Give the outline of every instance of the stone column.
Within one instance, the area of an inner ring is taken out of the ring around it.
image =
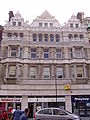
[[[23,110],[28,107],[28,96],[24,95],[22,97],[22,102],[21,109]]]
[[[72,107],[71,96],[67,95],[66,97],[65,95],[65,106],[66,110],[70,111],[71,113],[72,111]]]

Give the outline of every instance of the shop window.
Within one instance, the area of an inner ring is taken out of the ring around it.
[[[50,68],[48,67],[44,67],[43,70],[43,78],[46,79],[50,79]]]
[[[61,67],[57,67],[56,70],[56,78],[63,78],[63,68]]]
[[[30,67],[30,78],[34,79],[35,77],[36,79],[36,74],[37,72],[36,69],[37,71],[36,67]]]
[[[16,75],[16,66],[11,66],[10,64],[9,69],[9,77],[15,77]]]
[[[31,51],[31,58],[36,58],[36,53],[37,55],[36,51],[36,48],[32,48]]]

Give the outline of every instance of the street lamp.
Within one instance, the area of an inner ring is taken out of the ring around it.
[[[57,107],[57,82],[56,73],[55,75],[55,96],[56,100],[55,103],[55,107]]]

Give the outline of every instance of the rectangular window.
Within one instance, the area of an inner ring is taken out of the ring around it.
[[[13,47],[11,49],[11,57],[16,57],[17,55],[17,48]]]
[[[16,26],[16,22],[12,22],[12,25],[15,26]]]
[[[48,42],[48,34],[44,34],[44,41],[47,42]]]
[[[48,49],[44,49],[44,57],[45,59],[49,58],[49,50]]]
[[[77,77],[83,77],[83,66],[77,66],[76,70],[77,72]]]
[[[16,66],[9,66],[9,77],[15,77],[16,75]]]
[[[39,23],[39,27],[42,27],[42,23]]]
[[[50,68],[48,67],[44,67],[43,70],[43,78],[48,79],[50,79]]]
[[[32,48],[31,51],[31,58],[36,58],[36,48]]]
[[[70,23],[70,27],[73,28],[73,23]]]
[[[53,27],[53,23],[49,23],[49,26],[52,27]]]
[[[44,27],[48,27],[48,23],[44,23]]]
[[[22,58],[22,52],[23,50],[20,46],[20,58]]]
[[[61,49],[56,49],[56,58],[58,59],[62,58],[62,53]]]
[[[36,67],[30,67],[30,78],[36,78],[36,71],[37,73],[36,69],[37,71]]]
[[[77,24],[75,24],[76,28],[78,28],[80,26]]]
[[[18,26],[21,26],[21,22],[18,22]]]
[[[80,48],[76,48],[75,51],[76,58],[82,58],[82,49]]]
[[[61,67],[57,67],[56,70],[56,78],[63,78],[63,68]]]

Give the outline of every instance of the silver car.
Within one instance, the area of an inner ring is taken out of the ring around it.
[[[41,109],[34,114],[33,117],[34,120],[81,120],[81,118],[80,117],[69,112],[61,109],[59,108],[44,108],[42,109]]]

